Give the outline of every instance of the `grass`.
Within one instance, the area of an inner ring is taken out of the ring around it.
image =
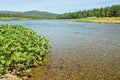
[[[120,24],[120,17],[104,17],[102,18],[87,18],[75,19],[71,19],[71,21],[80,22],[89,22],[102,23],[107,23]]]
[[[35,19],[22,17],[18,18],[19,17],[0,17],[0,21],[4,21],[17,20],[45,20],[41,18],[42,19]]]
[[[102,23],[107,23],[116,24],[120,24],[120,17],[105,17],[101,18],[87,18],[73,19],[68,19],[68,20],[76,22],[89,22]],[[22,18],[12,17],[2,17],[1,16],[0,21],[4,21],[15,20],[44,20],[42,19],[35,19],[20,17]]]
[[[15,20],[28,20],[28,18],[24,18],[20,17],[22,18],[12,17],[2,17],[1,16],[0,21],[4,21]]]

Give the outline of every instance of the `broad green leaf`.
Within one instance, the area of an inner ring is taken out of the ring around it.
[[[32,30],[33,29],[23,27],[22,25],[13,25],[7,24],[5,25],[0,25],[0,76],[3,72],[7,72],[8,71],[10,67],[14,67],[13,68],[22,70],[25,69],[23,70],[29,69],[29,67],[33,66],[37,66],[42,63],[44,59],[44,55],[50,50],[51,46],[48,39],[43,36],[36,35],[38,34]],[[4,64],[4,68],[3,66]]]

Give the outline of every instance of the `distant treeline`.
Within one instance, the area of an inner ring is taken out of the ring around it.
[[[21,18],[34,19],[43,19],[41,17],[35,16],[24,16],[19,13],[14,13],[14,14],[2,12],[0,12],[0,18],[4,18],[2,17],[7,18]]]
[[[102,8],[104,7],[100,8],[95,8],[91,10],[86,10],[82,11],[72,12],[61,14],[57,16],[57,19],[77,19],[81,18],[94,17],[120,17],[120,4],[118,5],[114,5],[110,7],[108,7]]]

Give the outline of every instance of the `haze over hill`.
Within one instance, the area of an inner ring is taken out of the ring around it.
[[[30,11],[27,11],[22,13],[23,16],[33,16],[45,18],[56,18],[57,14],[53,13],[45,12],[34,10]]]
[[[23,16],[30,17],[28,16],[33,17],[46,18],[50,19],[48,18],[52,19],[56,18],[57,14],[53,13],[46,12],[34,10],[30,11],[21,12],[13,11],[0,11],[0,13],[13,14],[19,14]]]

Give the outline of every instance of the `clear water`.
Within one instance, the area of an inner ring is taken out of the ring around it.
[[[106,79],[109,78],[110,75],[105,72],[104,71],[107,68],[109,72],[110,73],[116,76],[120,74],[120,67],[119,69],[120,63],[119,65],[120,59],[120,24],[106,24],[90,23],[78,22],[74,22],[63,20],[31,20],[25,21],[17,20],[13,21],[0,21],[0,24],[21,24],[27,27],[31,28],[36,31],[39,35],[43,35],[50,39],[50,41],[52,45],[52,49],[51,53],[53,61],[51,65],[51,68],[52,72],[58,74],[52,78],[57,79],[57,76],[63,75],[65,76],[66,74],[66,79],[72,80],[73,79],[71,76],[77,77],[76,78],[76,80],[84,77],[82,74],[82,73],[89,76],[92,79],[96,76],[92,74],[99,74],[97,75],[107,74]],[[93,73],[97,71],[99,73]],[[99,72],[102,71],[103,69],[103,72],[101,73]],[[117,76],[117,78],[120,77],[120,76]],[[61,80],[63,79],[60,76]],[[80,70],[79,72],[79,68],[81,68]],[[68,76],[69,74],[70,76],[69,78]],[[87,73],[85,71],[86,69]],[[68,72],[71,71],[73,72]],[[62,65],[62,69],[61,67]]]

